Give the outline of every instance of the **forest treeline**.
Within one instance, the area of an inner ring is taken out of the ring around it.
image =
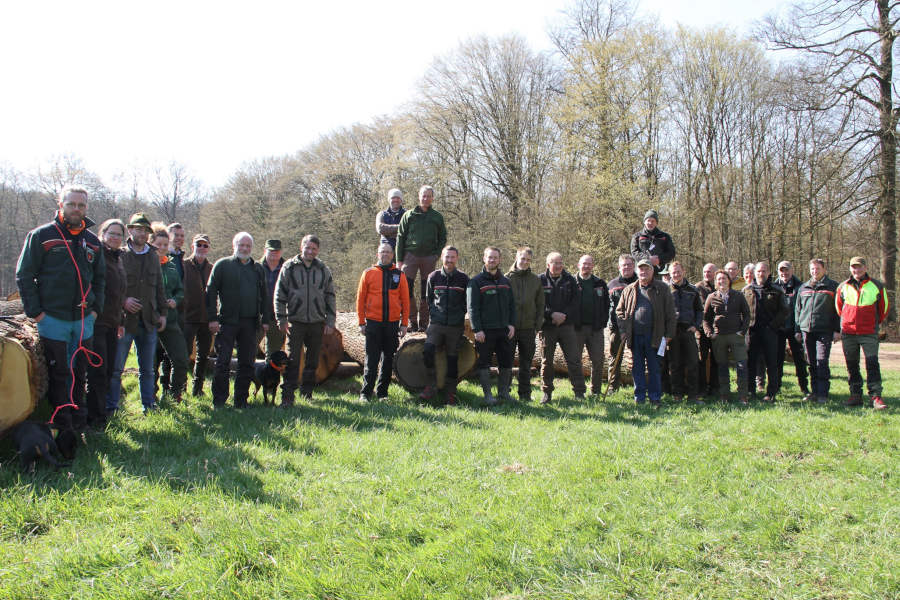
[[[152,184],[117,192],[91,174],[79,159],[66,156],[39,174],[0,170],[0,294],[14,290],[14,265],[26,232],[52,215],[54,194],[66,181],[77,180],[92,189],[90,213],[98,219],[145,210],[155,219],[182,221],[189,233],[202,231],[211,235],[214,257],[229,253],[232,234],[243,229],[255,235],[260,253],[263,239],[280,237],[291,254],[305,233],[317,233],[323,241],[321,257],[334,271],[341,309],[351,308],[360,271],[373,260],[378,239],[373,224],[390,188],[402,188],[407,209],[415,205],[417,188],[426,183],[435,187],[435,208],[444,214],[451,242],[460,248],[462,269],[479,270],[481,249],[489,243],[504,249],[504,267],[512,262],[514,246],[530,244],[539,256],[559,250],[571,269],[582,253],[593,253],[602,276],[614,277],[615,263],[649,207],[660,211],[660,228],[671,234],[692,281],[707,261],[793,260],[802,278],[809,257],[825,257],[836,279],[843,275],[850,255],[869,256],[870,271],[894,286],[896,231],[892,171],[885,167],[884,127],[896,131],[896,121],[882,122],[885,107],[865,103],[867,79],[857,82],[855,96],[839,85],[831,60],[799,48],[780,55],[766,49],[791,46],[784,23],[771,18],[753,38],[741,38],[728,29],[668,29],[637,15],[636,6],[625,0],[581,0],[549,31],[557,51],[540,54],[519,36],[469,38],[450,54],[436,59],[421,77],[417,96],[395,113],[331,132],[293,155],[257,159],[239,168],[221,188],[205,193],[183,165],[174,163],[153,173]],[[856,19],[870,18],[881,0],[858,0]],[[879,53],[878,37],[861,40],[873,54]]]

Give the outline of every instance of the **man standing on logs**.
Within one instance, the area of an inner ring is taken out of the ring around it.
[[[577,354],[581,355],[586,345],[591,365],[591,394],[596,395],[600,394],[605,365],[604,358],[604,333],[609,317],[609,300],[608,289],[605,281],[593,274],[594,262],[592,255],[583,255],[578,262],[579,272],[576,277],[576,282],[579,293],[579,308],[575,325],[577,345]]]
[[[516,308],[509,280],[499,270],[501,254],[497,247],[486,247],[483,254],[484,270],[470,280],[467,290],[467,305],[471,326],[474,333],[477,358],[476,367],[483,393],[484,405],[492,406],[500,402],[512,402],[509,392],[512,378],[513,349],[511,341],[515,334]],[[499,370],[498,389],[498,399],[491,394],[490,368],[492,356],[496,354]]]
[[[406,279],[393,262],[393,248],[387,243],[382,243],[377,250],[377,263],[363,272],[358,287],[356,303],[360,332],[365,338],[365,363],[362,388],[359,399],[368,403],[374,390],[379,400],[387,400],[392,371],[393,358],[398,346],[399,338],[406,334],[409,312],[409,299]],[[378,376],[376,389],[376,371]]]
[[[212,388],[213,408],[223,408],[228,397],[230,366],[232,354],[237,345],[238,371],[234,385],[234,408],[246,408],[257,346],[257,328],[267,329],[272,307],[267,301],[266,278],[262,267],[252,259],[253,238],[248,232],[238,232],[233,239],[233,256],[220,258],[212,267],[207,287],[207,311],[210,331],[216,335],[215,347],[217,354]]]
[[[58,196],[58,211],[51,222],[34,229],[27,234],[17,265],[16,280],[26,315],[36,321],[47,363],[49,378],[48,397],[52,408],[60,410],[54,416],[54,423],[59,429],[83,428],[86,424],[87,413],[84,403],[87,363],[86,351],[91,348],[95,318],[103,311],[105,296],[105,261],[100,239],[87,229],[95,223],[87,218],[88,192],[84,187],[65,186]],[[70,398],[69,383],[70,374],[75,383]],[[74,353],[75,359],[70,372],[70,362]]]
[[[634,396],[636,404],[643,404],[648,396],[651,404],[655,407],[661,406],[661,380],[660,367],[661,359],[659,352],[663,339],[670,344],[676,332],[676,321],[673,298],[667,285],[661,281],[654,279],[654,269],[650,260],[642,259],[637,262],[638,272],[638,280],[626,287],[616,309],[616,315],[623,340],[631,350],[633,359],[632,374],[634,382]]]
[[[567,366],[568,376],[577,399],[584,399],[586,388],[581,363],[581,357],[574,325],[580,301],[580,295],[575,278],[563,269],[563,258],[559,252],[551,252],[546,258],[547,270],[540,277],[545,299],[544,306],[544,322],[540,333],[541,355],[542,405],[551,402],[554,388],[554,356],[557,344],[561,345]]]
[[[540,331],[544,318],[544,295],[540,278],[530,268],[534,253],[530,247],[525,246],[518,248],[513,268],[506,275],[510,282],[516,305],[515,337],[513,339],[513,351],[518,350],[518,398],[520,402],[531,402],[531,367],[536,348],[535,341],[536,332]]]
[[[447,368],[445,382],[445,394],[446,404],[456,405],[456,389],[458,381],[458,353],[463,333],[466,310],[466,292],[469,281],[468,276],[457,269],[458,251],[454,246],[446,246],[441,253],[442,268],[431,273],[427,278],[426,293],[431,319],[427,329],[427,334],[423,354],[427,383],[419,397],[424,401],[432,401],[437,393],[435,362],[436,351],[441,348],[445,349]]]
[[[378,214],[376,218],[376,231],[380,236],[380,244],[390,244],[393,252],[396,248],[397,238],[400,220],[405,212],[406,212],[402,205],[402,194],[401,190],[394,188],[388,192],[389,203],[388,208]]]
[[[607,396],[617,390],[621,384],[620,364],[621,360],[620,351],[622,340],[618,327],[615,311],[622,294],[624,288],[637,280],[635,272],[635,261],[633,256],[629,254],[621,254],[618,260],[618,266],[619,276],[608,283],[608,288],[610,300],[609,305],[610,356],[609,363]],[[619,356],[619,362],[615,358]]]
[[[633,235],[630,248],[632,256],[637,260],[646,259],[651,263],[656,273],[660,272],[669,262],[675,258],[676,252],[675,247],[670,235],[657,227],[659,217],[656,210],[651,209],[646,212],[643,220],[644,228]]]
[[[435,196],[432,186],[422,186],[419,191],[419,205],[412,210],[404,212],[398,227],[396,251],[397,267],[407,276],[411,309],[410,331],[426,331],[429,320],[429,310],[426,297],[426,278],[435,268],[439,253],[446,243],[447,233],[442,215],[431,207]],[[415,280],[418,274],[420,281],[421,297],[418,309],[415,300]]]
[[[301,239],[301,253],[285,263],[277,279],[274,303],[277,323],[282,332],[288,337],[289,362],[283,378],[281,407],[292,408],[298,379],[301,356],[305,355],[300,391],[302,398],[312,400],[323,337],[333,331],[336,319],[336,298],[332,274],[329,268],[318,258],[320,241],[317,236],[310,234]]]

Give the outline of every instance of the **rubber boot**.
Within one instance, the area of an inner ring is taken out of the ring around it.
[[[481,385],[483,393],[483,404],[487,406],[495,406],[498,402],[491,392],[491,376],[489,367],[478,370],[479,381]]]
[[[510,391],[512,378],[512,368],[503,368],[499,370],[498,387],[498,391],[499,401],[503,403],[512,403],[513,401],[510,395]]]
[[[419,395],[419,399],[426,402],[430,402],[435,398],[437,390],[436,389],[436,374],[434,368],[425,367],[426,375],[426,384],[423,390]]]
[[[448,378],[445,384],[445,400],[446,405],[455,406],[457,403],[456,391],[457,389],[457,380]]]

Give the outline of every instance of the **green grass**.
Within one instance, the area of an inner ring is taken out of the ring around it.
[[[34,476],[21,475],[8,447],[0,455],[0,598],[900,598],[900,478],[898,466],[900,374],[885,373],[889,410],[845,409],[846,375],[836,369],[835,403],[824,407],[802,403],[791,385],[777,406],[634,407],[626,389],[606,402],[574,403],[569,386],[560,382],[556,404],[506,407],[491,411],[464,407],[440,409],[416,405],[395,385],[389,403],[358,403],[358,379],[332,381],[315,393],[314,401],[289,411],[258,405],[243,411],[211,411],[208,396],[143,418],[134,377],[128,377],[125,410],[104,434],[92,434],[71,470],[55,473],[43,466]],[[461,387],[464,400],[476,401],[476,387],[471,382]]]

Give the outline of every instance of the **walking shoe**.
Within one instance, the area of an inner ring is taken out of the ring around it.
[[[876,410],[881,410],[886,408],[887,406],[886,404],[880,396],[872,396],[873,408]]]
[[[814,393],[808,392],[804,392],[804,394],[803,401],[808,402],[812,401],[815,397]]]
[[[429,402],[433,400],[437,392],[436,388],[430,384],[428,384],[419,395],[419,399],[426,402]]]
[[[386,402],[389,400],[388,396],[379,396],[378,399],[379,402]]]
[[[739,401],[741,405],[745,406],[749,405],[749,401],[747,396],[746,395],[742,395],[739,397]]]
[[[575,392],[574,397],[574,399],[578,400],[582,400],[582,401],[586,399],[585,394],[584,392]]]
[[[705,405],[705,402],[698,396],[692,396],[687,400],[691,403],[698,405]]]
[[[358,398],[360,402],[369,402],[370,400],[370,396],[362,392],[361,391]]]
[[[545,405],[550,403],[552,399],[552,397],[551,392],[543,392],[542,398],[540,402],[540,404]]]
[[[763,397],[762,401],[766,403],[774,403],[775,401],[775,395],[768,395],[768,394]]]
[[[862,406],[863,404],[862,399],[860,394],[851,394],[845,403],[845,406],[851,407],[856,406]]]
[[[681,395],[675,395],[672,397],[672,401],[675,403],[681,403],[683,400],[683,396]]]

